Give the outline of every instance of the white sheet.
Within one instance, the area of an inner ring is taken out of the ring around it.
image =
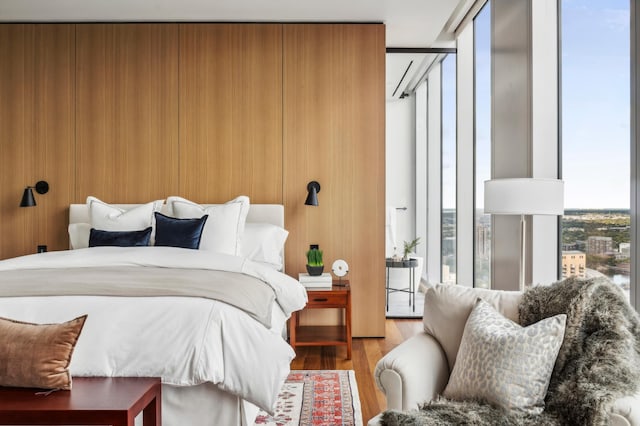
[[[88,317],[72,358],[71,373],[77,376],[161,376],[164,383],[185,386],[211,382],[221,389],[239,396],[268,411],[273,409],[279,389],[289,371],[289,364],[295,353],[280,335],[280,330],[275,327],[269,330],[243,312],[226,304],[206,299],[187,297],[126,297],[60,296],[56,297],[22,297],[0,298],[0,315],[20,320],[41,323],[61,322],[85,313]],[[298,282],[274,270],[234,256],[213,256],[209,253],[165,247],[127,248],[104,247],[26,256],[0,262],[0,271],[11,269],[80,267],[95,265],[150,265],[183,268],[219,269],[246,273],[268,281],[274,289],[285,316],[305,305],[306,293]]]

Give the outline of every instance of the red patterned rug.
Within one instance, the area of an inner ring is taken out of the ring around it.
[[[308,426],[331,425],[359,426],[363,424],[359,397],[354,370],[298,370],[290,373],[279,395],[275,415],[271,416],[262,410],[255,421],[255,425],[283,426]]]

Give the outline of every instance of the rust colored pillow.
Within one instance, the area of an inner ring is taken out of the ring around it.
[[[0,317],[0,386],[23,387],[29,387],[47,389],[71,389],[71,376],[68,369],[73,351],[86,319],[87,314],[67,322],[59,324],[35,324],[17,321]]]

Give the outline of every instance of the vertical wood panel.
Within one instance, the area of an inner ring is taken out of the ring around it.
[[[29,25],[33,38],[33,48],[29,54],[35,75],[33,86],[33,113],[31,117],[32,122],[34,147],[33,158],[34,169],[29,183],[33,185],[39,180],[46,180],[50,186],[49,193],[42,195],[36,193],[37,239],[31,243],[31,253],[36,249],[35,243],[48,245],[50,250],[68,249],[68,208],[74,197],[75,179],[75,25],[45,24]]]
[[[83,202],[87,195],[95,195],[109,202],[138,203],[163,198],[178,191],[178,24],[77,24],[77,119],[76,202]]]
[[[180,195],[202,202],[224,202],[240,194],[248,195],[253,203],[282,203],[282,24],[181,24],[180,32]]]
[[[14,24],[0,25],[0,63],[2,67],[2,74],[0,80],[0,149],[2,164],[0,168],[0,212],[2,219],[0,223],[0,255],[4,258],[28,252],[27,241],[33,240],[33,233],[27,224],[33,222],[28,220],[30,211],[18,207],[22,191],[29,181],[31,165],[27,161],[29,152],[25,149],[26,108],[28,103],[25,71],[26,49],[26,25]]]
[[[353,336],[384,336],[384,213],[385,209],[384,120],[384,72],[385,46],[383,25],[347,24],[296,24],[284,26],[284,197],[287,227],[290,231],[286,256],[286,269],[291,275],[305,270],[304,252],[310,243],[319,243],[325,254],[325,269],[329,268],[334,259],[343,258],[349,263],[353,300]],[[319,207],[305,206],[306,186],[310,180],[317,180],[322,188],[319,194]]]
[[[3,101],[0,106],[0,155],[2,162],[0,173],[0,259],[35,252],[37,244],[46,244],[54,250],[68,247],[66,232],[67,214],[73,188],[74,80],[74,25],[58,24],[27,25],[5,24],[0,26],[0,62],[2,66],[0,82],[0,97]],[[19,208],[21,193],[26,186],[33,185],[39,180],[47,180],[51,187],[50,192],[44,195],[35,194],[37,206],[32,208]]]

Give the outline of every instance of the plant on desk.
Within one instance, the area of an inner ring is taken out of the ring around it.
[[[410,254],[415,251],[415,250],[417,246],[420,242],[420,237],[416,237],[415,239],[409,242],[405,241],[404,242],[404,254],[403,261],[408,261],[410,260],[409,255]]]
[[[307,253],[307,263],[306,268],[310,276],[318,276],[322,275],[324,266],[323,263],[323,252],[317,248],[313,246]]]

